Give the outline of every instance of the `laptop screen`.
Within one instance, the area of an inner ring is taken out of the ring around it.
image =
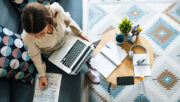
[[[84,49],[86,46],[86,44],[85,44],[79,40],[77,40],[68,52],[65,56],[61,61],[61,63],[68,67],[69,68],[70,68],[79,55]]]

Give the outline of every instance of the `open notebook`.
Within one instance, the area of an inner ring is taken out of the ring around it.
[[[109,41],[96,57],[92,59],[90,63],[93,68],[95,68],[106,78],[114,71],[117,66],[121,64],[121,63],[125,58],[127,55],[126,51],[121,48],[121,47],[116,45],[114,42],[110,41]]]
[[[49,73],[46,74],[46,75],[48,83],[48,87],[44,89],[40,88],[39,87],[39,75],[37,74],[35,78],[35,88],[33,102],[58,102],[59,95],[61,82],[62,76],[61,74]]]

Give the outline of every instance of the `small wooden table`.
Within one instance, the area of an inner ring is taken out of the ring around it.
[[[133,60],[129,59],[129,54],[118,67],[112,72],[108,78],[103,78],[107,80],[105,81],[111,82],[113,84],[117,84],[116,79],[117,77],[122,76],[132,76],[134,75],[132,61]],[[115,29],[109,31],[105,33],[102,37],[100,42],[96,48],[94,52],[95,57],[99,52],[105,45],[106,44],[111,40],[116,43],[115,40],[115,33],[118,32],[118,33],[120,32],[119,29],[115,28]],[[138,38],[134,44],[139,44],[144,46],[148,51],[149,56],[150,60],[150,65],[151,69],[152,67],[154,56],[152,49],[146,38],[142,35],[140,34],[138,37]],[[127,53],[128,55],[129,50],[132,45],[133,44],[129,44],[126,40],[121,46]],[[144,49],[139,47],[137,47],[133,49],[133,53],[145,53]],[[140,81],[140,79],[138,78],[134,78],[135,80],[134,82],[136,83]]]

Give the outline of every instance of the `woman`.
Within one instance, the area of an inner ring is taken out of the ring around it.
[[[36,67],[38,72],[40,75],[40,79],[39,84],[40,88],[46,88],[48,85],[46,78],[46,66],[44,62],[43,62],[41,58],[41,54],[49,54],[55,50],[62,47],[65,41],[65,37],[67,33],[66,28],[70,27],[73,32],[77,34],[82,38],[88,41],[88,39],[82,32],[76,23],[72,20],[68,14],[64,12],[63,8],[57,3],[54,3],[50,5],[44,6],[41,4],[33,2],[34,3],[29,3],[23,10],[21,17],[21,21],[24,29],[22,35],[23,42],[27,45],[28,49],[29,57],[30,55],[31,59]],[[86,67],[84,67],[81,72],[87,73],[88,76],[90,80],[94,83],[100,83],[100,81],[99,77],[94,74],[91,70]]]

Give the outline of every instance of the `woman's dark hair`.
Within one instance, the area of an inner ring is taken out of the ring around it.
[[[53,25],[54,26],[53,20],[47,8],[43,5],[38,3],[33,2],[31,3],[30,3],[27,5],[26,6],[23,10],[21,15],[21,19],[22,25],[25,31],[29,33],[38,33],[43,30],[48,23]]]

